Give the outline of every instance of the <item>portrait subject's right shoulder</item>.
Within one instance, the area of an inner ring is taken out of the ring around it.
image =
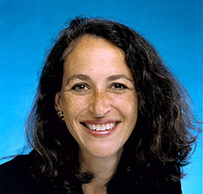
[[[0,165],[0,194],[36,194],[35,190],[33,186],[32,177],[29,172],[28,167],[29,169],[28,158],[30,156],[24,155],[22,156],[18,156],[10,161]]]
[[[0,194],[12,194],[9,190],[9,189],[5,187],[5,186],[0,183]]]

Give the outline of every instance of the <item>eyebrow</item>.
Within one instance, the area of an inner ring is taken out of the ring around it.
[[[86,81],[90,81],[91,79],[88,75],[80,74],[76,74],[78,75],[73,75],[67,80],[66,85],[70,84],[68,83],[75,79],[78,79]],[[125,79],[129,81],[133,84],[134,84],[134,81],[130,78],[127,76],[123,74],[119,74],[117,75],[113,75],[108,77],[107,80],[108,81],[113,81],[124,78]]]
[[[125,79],[126,79],[132,83],[134,84],[134,81],[130,78],[127,76],[123,74],[119,74],[117,75],[113,75],[107,78],[108,81],[113,81],[124,78]]]
[[[88,81],[92,79],[88,76],[83,74],[76,74],[78,75],[73,75],[67,80],[66,85],[68,85],[70,81],[74,80],[75,79],[80,79],[81,80]]]

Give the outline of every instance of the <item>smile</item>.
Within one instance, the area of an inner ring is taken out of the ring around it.
[[[97,131],[104,131],[113,129],[115,127],[116,123],[108,123],[106,124],[101,124],[103,125],[97,124],[86,124],[86,128],[87,126],[90,130]]]
[[[112,131],[120,122],[119,120],[109,119],[105,119],[103,120],[90,120],[82,121],[81,124],[86,128],[93,132],[103,132]]]
[[[113,134],[117,129],[121,122],[120,120],[111,119],[105,120],[88,120],[81,122],[81,125],[83,125],[86,132],[92,136],[96,138],[104,138],[109,136]]]

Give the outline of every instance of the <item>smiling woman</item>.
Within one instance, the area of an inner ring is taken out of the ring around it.
[[[69,131],[77,142],[81,150],[85,151],[90,155],[88,161],[92,157],[115,157],[121,151],[123,146],[133,131],[137,118],[138,103],[132,75],[130,70],[126,64],[125,60],[125,56],[121,49],[110,43],[105,39],[87,35],[82,37],[69,55],[64,60],[64,71],[61,91],[56,94],[56,109],[62,111],[64,114],[64,120]]]
[[[192,146],[196,138],[192,135],[191,130],[196,130],[198,126],[188,104],[188,95],[184,88],[165,66],[153,46],[135,31],[125,25],[102,19],[76,18],[70,23],[69,27],[62,31],[49,55],[42,71],[34,105],[27,122],[27,132],[28,140],[33,149],[29,155],[19,156],[7,163],[0,166],[0,193],[10,193],[15,194],[22,193],[38,193],[107,194],[178,194],[182,193],[180,181],[183,175],[181,168],[186,165]]]

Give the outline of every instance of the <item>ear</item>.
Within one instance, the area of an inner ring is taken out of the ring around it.
[[[56,92],[55,99],[55,110],[57,111],[61,110],[62,112],[62,105],[61,98],[61,94],[59,91],[57,94]]]

